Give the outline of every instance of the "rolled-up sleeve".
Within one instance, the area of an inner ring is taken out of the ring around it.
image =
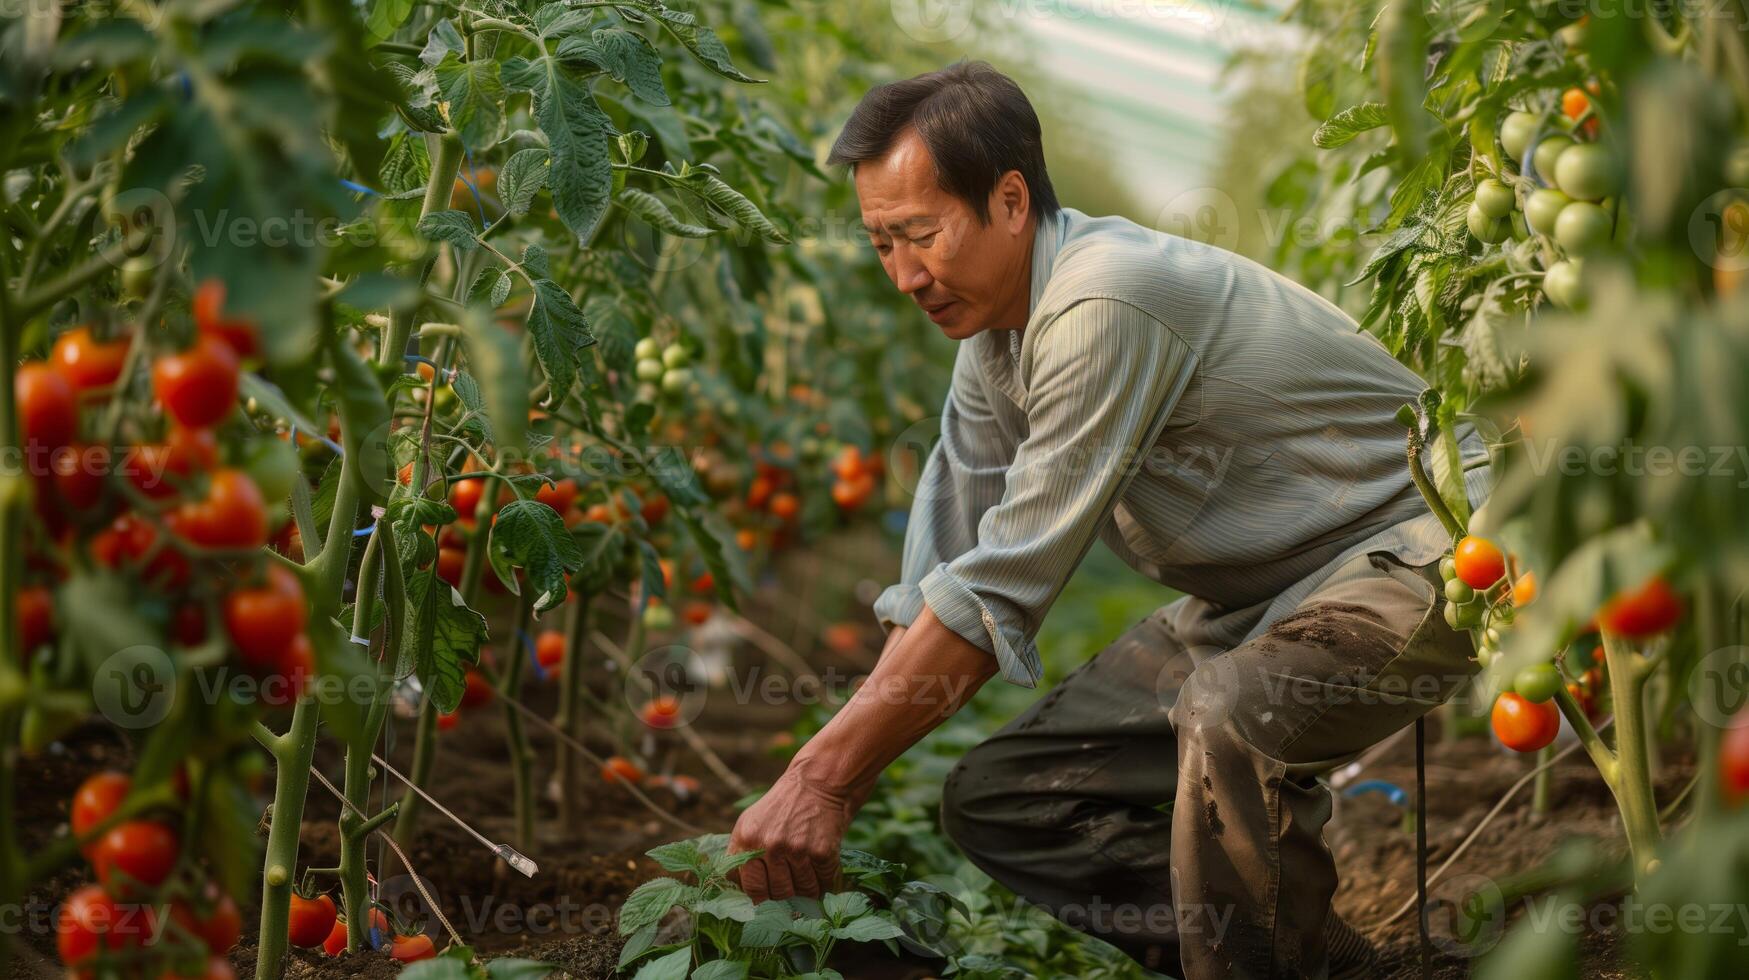
[[[971,344],[960,344],[951,385],[940,420],[938,438],[927,459],[915,491],[905,537],[899,583],[888,587],[874,604],[874,612],[884,629],[911,625],[925,605],[920,583],[930,571],[972,549],[977,542],[977,527],[984,513],[1002,499],[1007,471],[1018,444],[999,424],[977,372]]]
[[[1073,305],[1047,324],[1034,326],[1025,411],[1028,428],[1007,470],[1000,499],[980,514],[973,545],[954,556],[945,555],[919,582],[922,600],[941,622],[962,637],[996,657],[1001,674],[1010,682],[1033,687],[1043,672],[1034,639],[1039,626],[1161,432],[1193,372],[1195,358],[1190,348],[1163,324],[1137,308],[1113,299],[1089,299]],[[908,539],[906,570],[912,561]]]

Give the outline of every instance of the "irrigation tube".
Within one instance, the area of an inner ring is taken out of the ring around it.
[[[533,877],[538,871],[538,867],[534,861],[508,845],[491,841],[394,768],[379,755],[373,753],[372,759],[438,811],[447,817],[503,859],[514,868],[528,877]]]

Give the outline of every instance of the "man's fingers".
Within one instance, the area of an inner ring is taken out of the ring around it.
[[[819,894],[823,895],[828,892],[839,890],[839,880],[840,866],[836,854],[829,857],[814,859],[812,871],[819,885]]]
[[[768,876],[767,886],[771,899],[789,899],[796,894],[791,874],[789,862],[782,856],[772,856],[768,853],[765,863]]]
[[[739,869],[742,889],[755,904],[766,900],[769,896],[768,878],[764,858],[757,858],[750,861]]]
[[[816,899],[822,895],[821,884],[817,876],[812,862],[804,855],[796,855],[789,863],[790,876],[797,894]]]

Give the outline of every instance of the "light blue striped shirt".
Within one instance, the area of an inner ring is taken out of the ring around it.
[[[995,656],[1004,678],[1031,687],[1042,673],[1034,635],[1060,592],[1097,537],[1140,573],[1188,595],[1172,609],[1174,628],[1189,647],[1229,650],[1290,611],[1343,561],[1364,551],[1385,550],[1414,565],[1437,560],[1451,541],[1410,482],[1397,410],[1426,385],[1327,299],[1242,256],[1113,217],[1095,218],[1067,209],[1038,225],[1033,248],[1029,317],[1024,330],[988,330],[960,344],[937,441],[920,476],[904,546],[900,583],[885,590],[874,609],[884,626],[909,625],[926,604],[946,627]],[[1472,501],[1485,495],[1487,467],[1466,474]],[[1465,458],[1485,456],[1480,440],[1466,433]]]

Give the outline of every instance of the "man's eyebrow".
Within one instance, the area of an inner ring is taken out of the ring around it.
[[[899,221],[889,222],[884,228],[863,222],[863,226],[869,234],[874,235],[884,230],[893,231],[908,231],[923,226],[935,224],[939,219],[934,216],[915,216]]]

